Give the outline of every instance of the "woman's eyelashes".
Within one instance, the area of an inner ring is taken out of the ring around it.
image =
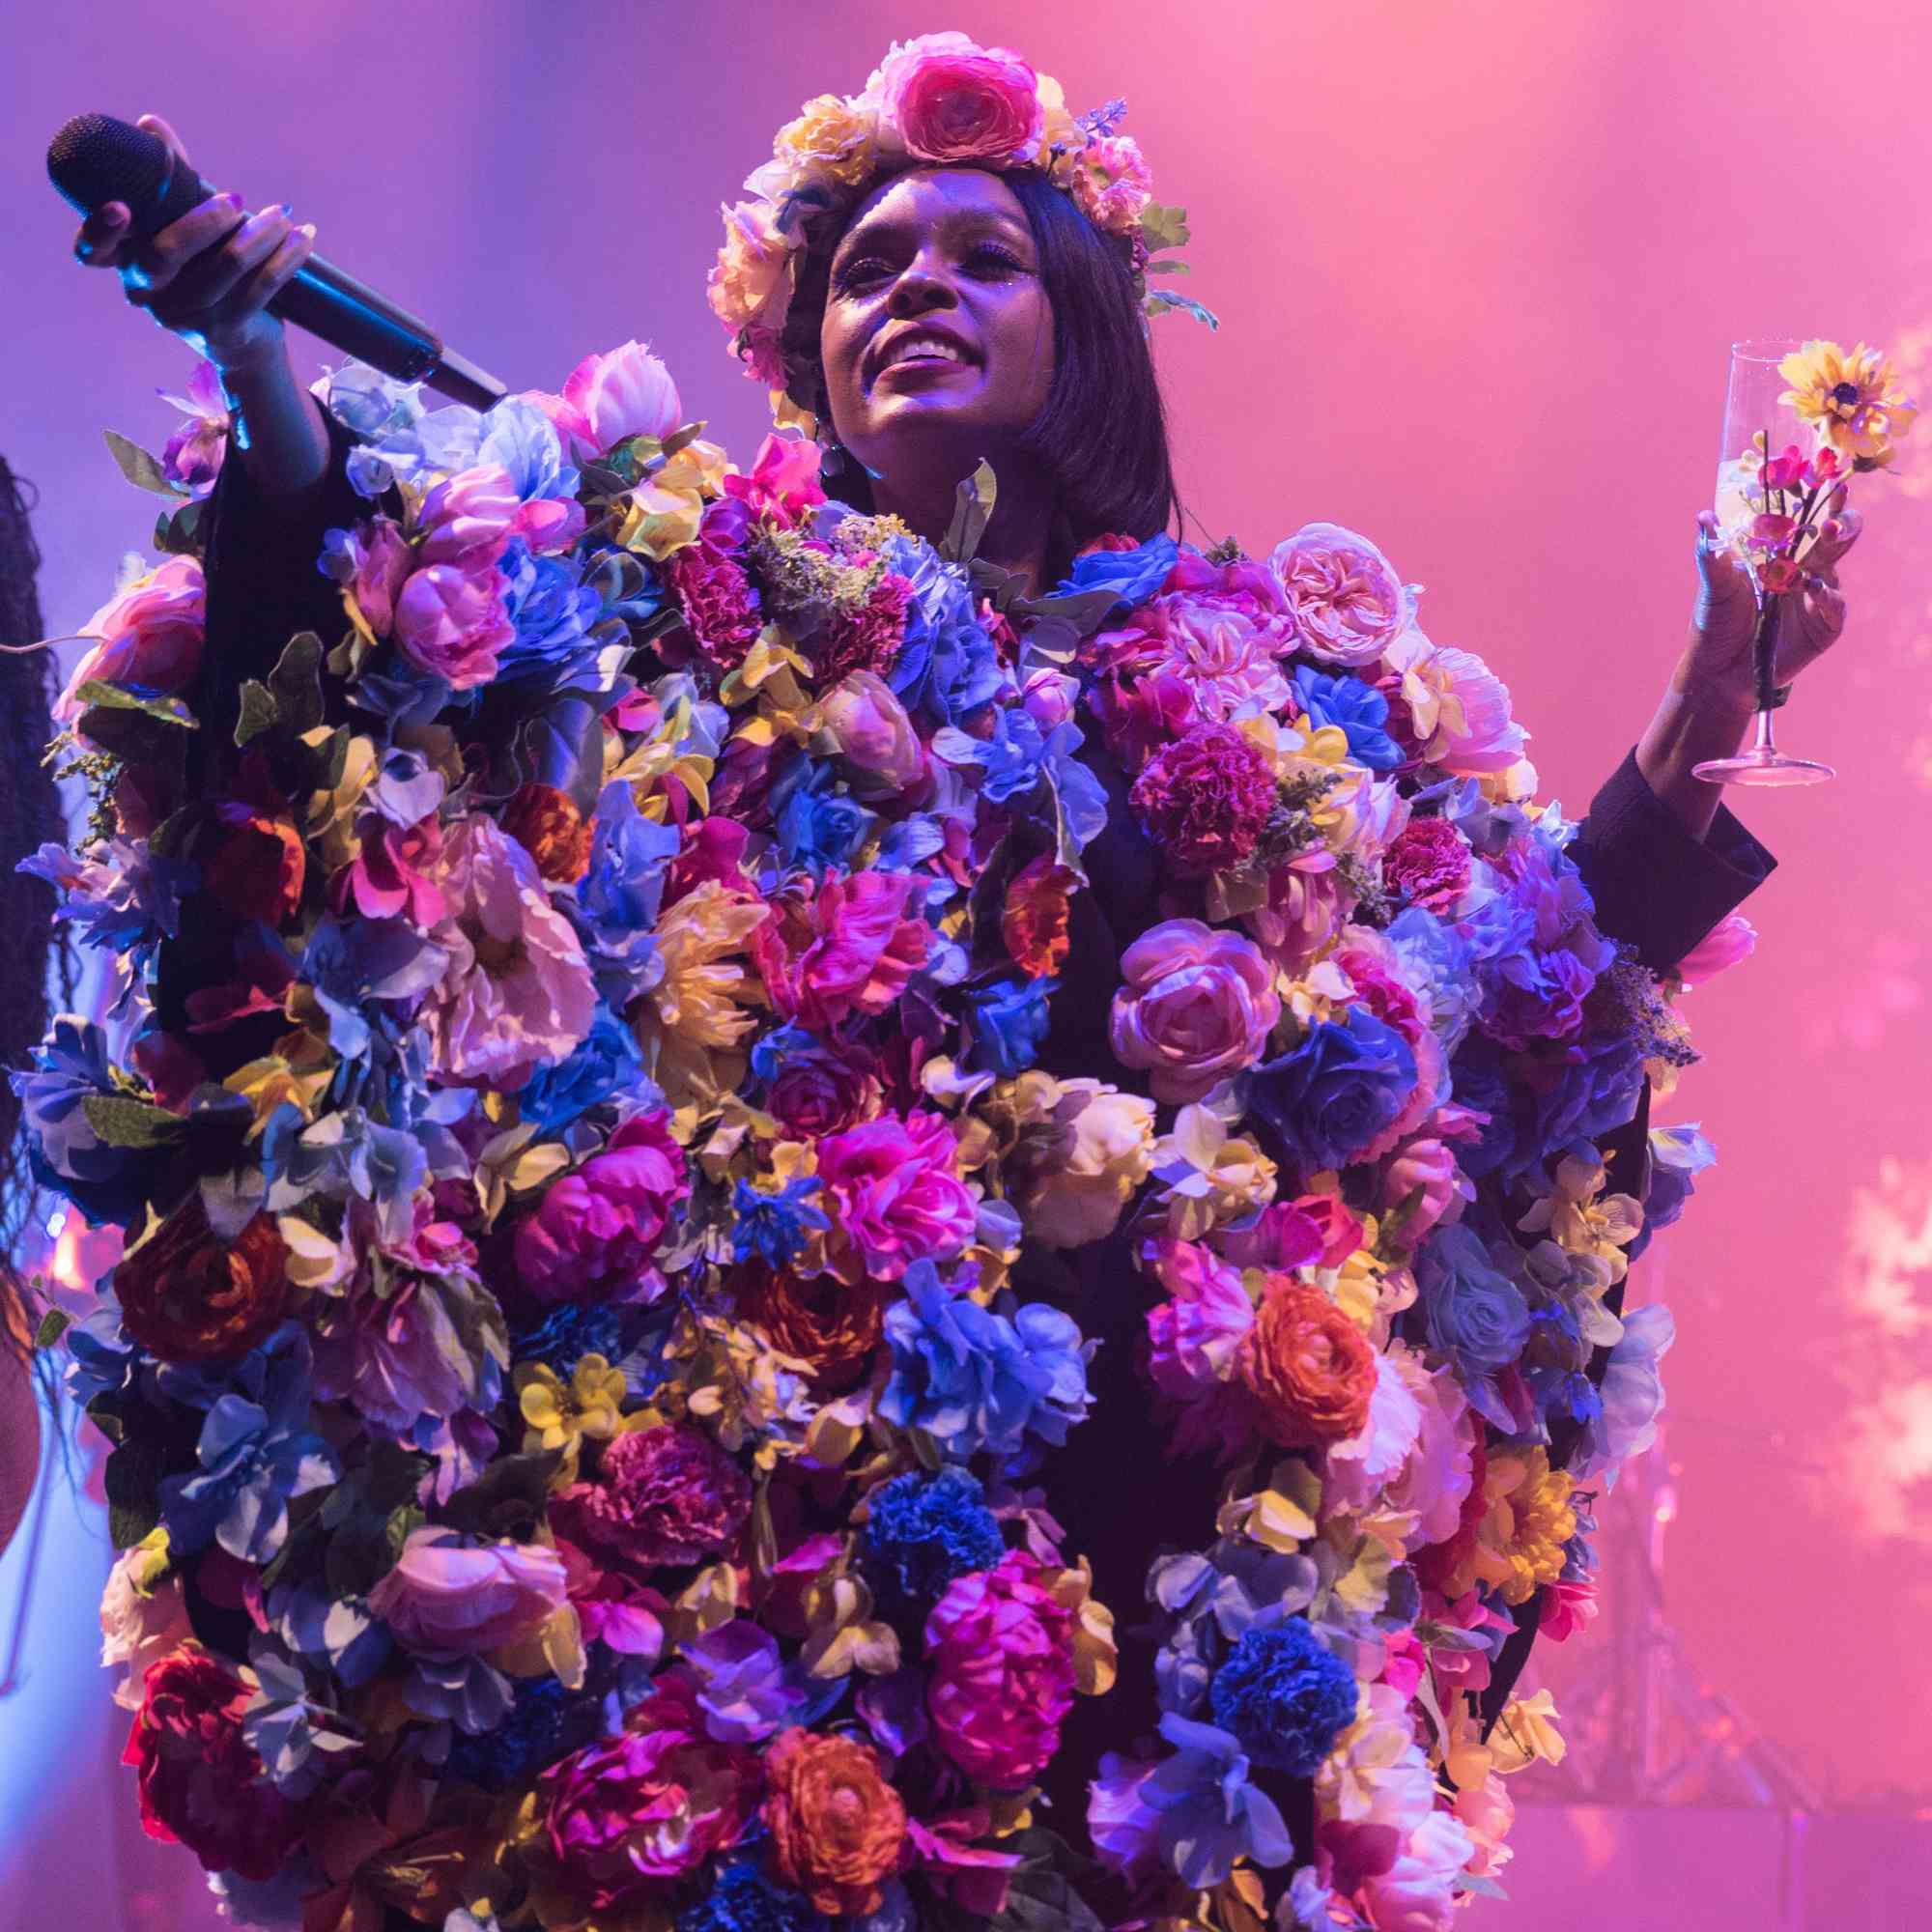
[[[835,286],[840,294],[856,293],[891,280],[902,270],[904,265],[878,254],[858,255],[839,267],[834,277]],[[985,279],[996,279],[1031,271],[1029,265],[1014,251],[998,242],[986,242],[972,246],[961,259],[961,267]]]

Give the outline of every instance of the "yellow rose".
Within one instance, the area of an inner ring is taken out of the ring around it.
[[[775,156],[790,160],[812,176],[832,179],[847,186],[856,186],[869,174],[875,162],[875,118],[853,100],[827,93],[805,103],[798,117],[781,128],[774,142]]]
[[[1126,1203],[1151,1171],[1153,1157],[1154,1106],[1151,1100],[1103,1086],[1098,1080],[1079,1079],[1063,1082],[1058,1122],[1071,1132],[1071,1146],[1063,1164],[1042,1179],[1027,1208],[1030,1230],[1050,1246],[1071,1248],[1103,1238],[1113,1231]]]

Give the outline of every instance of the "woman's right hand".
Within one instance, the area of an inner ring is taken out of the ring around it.
[[[210,358],[223,374],[255,373],[287,360],[281,321],[268,312],[268,304],[290,281],[314,249],[314,227],[294,225],[287,207],[270,207],[249,215],[239,195],[221,194],[206,200],[168,226],[144,239],[132,234],[128,207],[116,201],[104,205],[83,222],[75,238],[74,254],[84,265],[118,270],[128,300]],[[166,143],[184,166],[189,162],[176,132],[160,118],[145,114],[136,125]]]

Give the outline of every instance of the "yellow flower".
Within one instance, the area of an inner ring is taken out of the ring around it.
[[[1056,1124],[1070,1130],[1070,1145],[1057,1167],[1040,1180],[1026,1208],[1031,1231],[1050,1247],[1077,1247],[1110,1235],[1127,1202],[1152,1169],[1154,1108],[1150,1100],[1115,1090],[1090,1078],[1061,1082]]]
[[[774,156],[791,161],[812,177],[834,181],[854,187],[865,180],[874,165],[875,116],[851,99],[826,93],[804,103],[798,116],[780,129],[774,141]]]
[[[1276,1166],[1248,1137],[1230,1135],[1227,1123],[1205,1106],[1193,1104],[1180,1108],[1172,1132],[1156,1143],[1152,1154],[1157,1169],[1167,1179],[1165,1196],[1169,1230],[1178,1239],[1199,1240],[1216,1227],[1270,1204],[1276,1193]]]
[[[663,1031],[698,1046],[727,1048],[740,1045],[756,1022],[743,1003],[759,998],[755,980],[740,957],[751,935],[767,916],[762,901],[731,892],[718,880],[706,880],[664,913],[655,933],[665,977],[647,997]]]
[[[1505,1604],[1514,1606],[1526,1602],[1538,1588],[1558,1578],[1565,1563],[1564,1545],[1576,1534],[1576,1519],[1569,1501],[1575,1483],[1567,1471],[1550,1469],[1547,1451],[1539,1445],[1526,1449],[1494,1453],[1489,1461],[1485,1491],[1488,1512],[1480,1527],[1471,1563],[1475,1579],[1496,1586]]]
[[[1083,1695],[1100,1695],[1111,1690],[1118,1675],[1118,1657],[1112,1609],[1092,1595],[1093,1577],[1089,1561],[1083,1556],[1076,1567],[1043,1574],[1038,1580],[1060,1605],[1074,1613],[1073,1659],[1076,1669],[1076,1690]]]
[[[592,1351],[578,1360],[568,1386],[547,1363],[525,1363],[516,1369],[513,1379],[526,1427],[525,1452],[556,1449],[565,1451],[565,1463],[558,1472],[559,1480],[573,1480],[582,1437],[608,1441],[622,1431],[621,1404],[626,1394],[625,1377],[602,1355]]]
[[[721,494],[728,458],[722,446],[697,438],[637,484],[628,497],[617,540],[622,546],[659,562],[696,540],[705,501]]]
[[[1790,386],[1778,399],[1796,410],[1802,419],[1813,423],[1833,447],[1864,468],[1878,467],[1891,459],[1893,439],[1907,435],[1916,417],[1917,404],[1898,387],[1896,376],[1883,352],[1861,343],[1849,353],[1836,343],[1814,339],[1779,363],[1779,374]]]
[[[1527,1699],[1511,1699],[1488,1739],[1495,1771],[1506,1776],[1537,1762],[1561,1764],[1568,1747],[1556,1726],[1557,1714],[1551,1691],[1546,1688]]]
[[[1567,1252],[1599,1260],[1610,1270],[1606,1287],[1624,1279],[1630,1263],[1624,1249],[1643,1228],[1640,1204],[1626,1194],[1606,1194],[1606,1170],[1600,1158],[1593,1161],[1570,1154],[1558,1166],[1553,1193],[1534,1204],[1517,1225],[1523,1233],[1546,1234]]]

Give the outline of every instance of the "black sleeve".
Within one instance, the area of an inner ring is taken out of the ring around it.
[[[290,637],[305,629],[317,632],[327,646],[337,642],[346,626],[339,586],[317,567],[325,533],[370,516],[377,506],[352,488],[346,463],[355,440],[341,424],[324,412],[331,445],[328,470],[311,489],[289,497],[268,497],[254,486],[232,445],[222,465],[210,501],[205,565],[207,577],[206,644],[194,705],[203,727],[196,735],[202,787],[212,786],[234,759],[233,733],[243,680],[267,678]]]
[[[1571,851],[1595,900],[1598,925],[1607,936],[1634,944],[1643,963],[1660,973],[1672,968],[1766,879],[1776,862],[1724,807],[1703,841],[1693,837],[1650,789],[1632,752],[1598,792]]]

